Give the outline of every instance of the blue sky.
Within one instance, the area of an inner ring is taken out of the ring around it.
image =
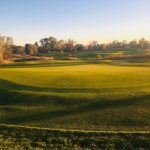
[[[127,40],[136,39],[144,37],[150,40],[150,0],[0,0],[0,32],[2,35],[11,36],[13,37],[16,44],[24,45],[26,43],[32,43],[39,40],[44,37],[50,36],[54,36],[65,39],[71,38],[79,42],[86,43],[92,40],[96,40],[101,43],[110,41],[115,40]]]

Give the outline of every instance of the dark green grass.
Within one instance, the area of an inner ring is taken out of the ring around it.
[[[131,149],[149,149],[150,147],[150,133],[148,132],[111,132],[113,131],[105,132],[103,131],[99,132],[83,131],[55,130],[48,129],[34,128],[24,127],[18,126],[4,125],[0,125],[0,144],[1,148],[6,149],[11,149],[9,148],[16,149],[48,149],[72,149],[76,150],[85,149],[91,149],[95,150],[100,149],[116,149],[114,150],[126,149],[130,150]]]
[[[10,65],[6,65],[0,66],[0,123],[25,125],[30,126],[70,129],[93,130],[112,130],[141,131],[149,131],[150,121],[150,79],[149,60],[132,61],[121,61],[55,61],[52,63],[47,61],[37,62],[31,62],[17,63]]]

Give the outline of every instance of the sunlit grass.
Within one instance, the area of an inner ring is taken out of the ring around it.
[[[97,61],[54,61],[54,63],[47,61],[40,61],[36,62],[17,63],[12,65],[0,66],[0,123],[7,123],[34,126],[56,128],[72,129],[95,130],[149,130],[150,120],[150,113],[149,109],[150,103],[150,70],[147,64],[150,62],[138,62],[143,65],[141,66],[136,62],[132,63],[127,62]]]

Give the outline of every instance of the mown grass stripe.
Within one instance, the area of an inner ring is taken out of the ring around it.
[[[19,125],[5,124],[0,124],[0,127],[6,127],[10,128],[8,127],[16,128],[31,129],[40,130],[53,131],[68,132],[78,132],[93,133],[106,133],[121,134],[135,134],[133,133],[138,134],[150,134],[150,131],[97,131],[83,130],[75,130],[57,129],[47,128],[37,127],[25,126]]]

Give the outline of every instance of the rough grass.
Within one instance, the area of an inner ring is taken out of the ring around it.
[[[55,61],[52,63],[48,61],[34,62],[18,63],[10,65],[6,65],[0,66],[0,123],[4,123],[51,128],[72,129],[91,130],[106,130],[149,131],[150,121],[150,74],[149,61],[134,61],[128,61]]]
[[[32,128],[19,126],[9,125],[0,125],[0,145],[1,149],[31,149],[29,150],[36,149],[51,149],[55,150],[60,149],[69,149],[78,150],[83,149],[87,150],[90,149],[94,150],[101,149],[112,149],[110,150],[116,149],[120,150],[121,149],[149,149],[150,147],[150,133],[148,132],[108,132],[100,131],[102,132],[81,131],[57,130],[38,128]]]

